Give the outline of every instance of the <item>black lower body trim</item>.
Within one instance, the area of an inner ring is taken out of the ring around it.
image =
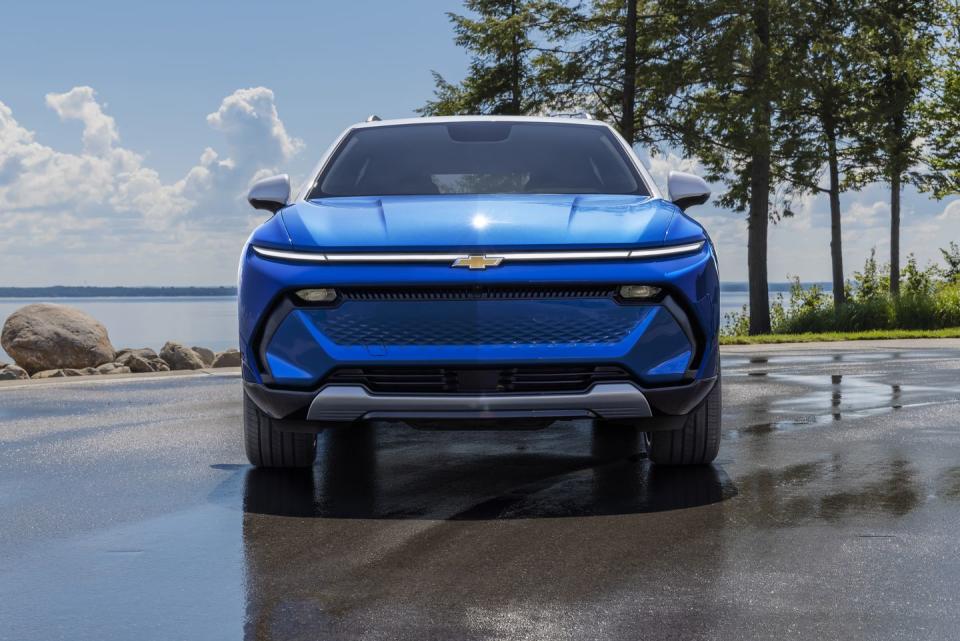
[[[717,377],[699,380],[683,385],[671,387],[641,389],[652,409],[656,412],[656,416],[643,421],[654,421],[660,416],[667,417],[687,415],[703,401],[716,383]],[[303,391],[281,390],[271,389],[259,384],[244,381],[244,388],[247,394],[266,414],[276,419],[291,417],[302,418],[318,393],[316,390]],[[673,425],[672,421],[664,421],[665,425]]]
[[[661,414],[676,416],[688,414],[700,405],[716,384],[717,376],[694,381],[690,383],[680,386],[645,389],[643,391],[652,409]]]

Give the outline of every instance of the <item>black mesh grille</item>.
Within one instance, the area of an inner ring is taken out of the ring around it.
[[[617,366],[557,366],[552,367],[461,368],[449,367],[375,368],[338,369],[327,378],[327,383],[363,385],[372,393],[463,393],[468,394],[491,393],[562,392],[587,391],[594,383],[631,380],[627,372]]]
[[[609,298],[615,294],[615,287],[607,286],[585,286],[581,287],[561,286],[460,286],[456,287],[348,288],[339,290],[343,300],[380,301],[400,300],[404,301],[423,300],[503,300],[569,298]]]

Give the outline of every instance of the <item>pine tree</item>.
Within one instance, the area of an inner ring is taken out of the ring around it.
[[[540,79],[539,67],[555,67],[551,52],[542,45],[543,29],[550,22],[555,3],[542,0],[465,0],[464,6],[474,17],[447,13],[454,26],[456,44],[470,52],[471,58],[466,78],[459,85],[449,82],[434,71],[435,98],[417,111],[426,115],[490,114],[532,114],[543,108],[549,96],[548,89]]]
[[[798,76],[803,84],[799,113],[811,123],[806,141],[826,169],[827,187],[820,187],[821,172],[811,175],[815,180],[806,186],[808,192],[827,194],[830,208],[832,283],[834,306],[838,309],[845,301],[845,282],[843,269],[840,196],[847,188],[862,186],[853,179],[854,170],[861,169],[853,140],[855,131],[861,129],[864,112],[860,99],[868,90],[872,80],[868,73],[859,37],[859,19],[863,0],[798,0],[797,7],[802,13],[800,28],[795,37],[800,51],[804,52]]]
[[[890,185],[890,293],[896,297],[900,293],[900,237],[901,191],[905,184],[923,185],[927,180],[919,169],[924,153],[920,143],[929,126],[924,111],[925,89],[933,83],[937,24],[941,18],[941,0],[867,0],[862,13],[863,27],[859,35],[867,56],[868,72],[875,79],[865,95],[867,115],[857,141],[863,162],[872,165],[872,169],[860,173],[860,180],[879,179]]]
[[[960,193],[960,0],[946,0],[943,7],[944,20],[940,31],[936,53],[933,88],[924,107],[924,116],[930,126],[927,162],[932,172],[927,175],[921,187],[932,192],[937,199]]]
[[[552,51],[556,63],[544,80],[552,89],[551,101],[559,108],[569,110],[584,110],[614,126],[629,142],[653,144],[662,138],[656,115],[664,112],[663,105],[680,84],[681,76],[669,73],[669,52],[673,42],[667,24],[670,20],[660,12],[660,3],[655,0],[595,0],[594,2],[554,11],[550,25],[552,40],[561,44]]]

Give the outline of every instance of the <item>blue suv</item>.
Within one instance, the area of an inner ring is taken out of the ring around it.
[[[308,467],[313,464],[319,430],[364,421],[401,421],[417,426],[545,427],[557,420],[588,419],[644,433],[648,455],[656,464],[707,464],[716,457],[720,441],[719,288],[716,254],[707,233],[683,211],[708,199],[709,189],[700,177],[674,172],[669,176],[669,198],[665,198],[629,146],[609,125],[587,119],[514,117],[450,117],[368,122],[352,126],[334,143],[299,192],[292,196],[287,175],[256,182],[248,196],[251,205],[274,214],[254,231],[243,251],[239,282],[240,342],[243,360],[245,446],[251,464],[266,467]]]

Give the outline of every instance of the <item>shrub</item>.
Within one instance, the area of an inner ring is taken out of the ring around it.
[[[935,313],[939,327],[951,327],[960,326],[960,282],[955,281],[940,288],[936,293],[934,299]]]
[[[901,280],[901,294],[897,299],[889,295],[889,267],[878,263],[872,250],[861,272],[854,272],[853,279],[846,284],[847,303],[835,309],[831,299],[818,284],[805,289],[797,277],[792,277],[789,301],[785,306],[782,293],[770,306],[772,334],[837,332],[857,332],[873,330],[906,329],[926,330],[960,326],[960,278],[953,263],[947,258],[948,268],[944,270],[932,264],[921,269],[912,253],[908,258]],[[749,315],[745,305],[740,312],[725,315],[722,334],[729,336],[747,335],[749,331]],[[951,243],[949,251],[941,250],[946,258],[960,254],[955,243]]]

